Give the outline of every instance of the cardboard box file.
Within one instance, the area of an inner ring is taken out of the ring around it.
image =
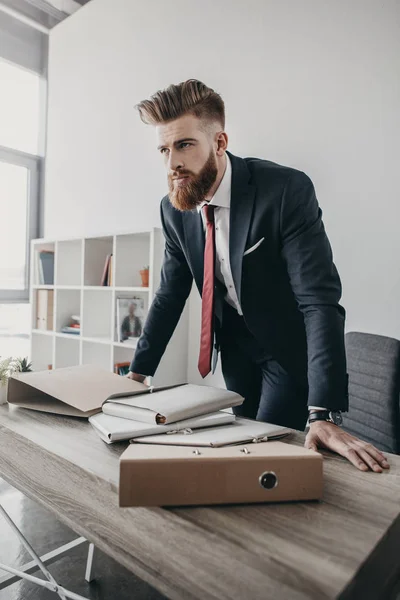
[[[148,387],[143,384],[107,371],[91,365],[83,365],[46,371],[19,373],[12,376],[9,381],[7,399],[8,403],[22,407],[46,412],[87,418],[93,414],[101,411],[102,404],[109,398],[121,395],[148,392]]]
[[[264,442],[218,448],[202,448],[196,449],[189,447],[132,444],[120,457],[120,476],[119,499],[121,507],[136,506],[163,506],[274,502],[281,501],[316,500],[322,497],[323,485],[322,456],[315,452],[301,447],[280,442]]]
[[[88,417],[101,411],[105,402],[121,402],[142,415],[137,420],[152,423],[166,424],[195,416],[215,412],[224,408],[241,404],[244,398],[231,391],[205,386],[197,386],[182,384],[154,388],[107,371],[92,365],[82,365],[46,371],[13,374],[9,381],[7,399],[9,403],[25,408],[71,416]]]

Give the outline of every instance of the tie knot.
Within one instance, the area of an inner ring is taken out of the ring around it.
[[[203,208],[207,224],[208,223],[213,223],[214,221],[214,206],[207,204],[205,204]]]

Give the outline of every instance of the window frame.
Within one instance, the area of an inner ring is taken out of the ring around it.
[[[26,234],[25,268],[24,279],[24,290],[0,289],[0,303],[22,303],[29,302],[29,281],[30,275],[31,241],[39,236],[40,220],[40,174],[42,166],[42,158],[36,155],[32,155],[28,153],[1,146],[0,147],[0,161],[10,164],[26,168],[28,172],[27,209],[26,217],[27,221]]]

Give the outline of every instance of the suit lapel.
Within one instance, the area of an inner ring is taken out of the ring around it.
[[[186,245],[190,256],[195,280],[200,291],[202,291],[204,271],[204,259],[205,237],[201,214],[195,209],[195,210],[185,212],[182,214],[185,236]]]
[[[231,269],[237,295],[240,303],[241,301],[242,262],[252,215],[256,188],[254,185],[249,184],[250,173],[244,160],[228,153],[232,164],[232,178],[231,195],[230,218],[229,245],[229,252]]]

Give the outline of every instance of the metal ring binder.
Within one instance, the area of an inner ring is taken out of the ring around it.
[[[190,428],[187,428],[183,429],[178,429],[165,432],[168,434],[166,435],[177,434],[181,434],[188,435],[193,433],[193,430]]]
[[[267,471],[267,472],[262,473],[259,478],[259,483],[261,487],[267,490],[270,490],[275,488],[278,484],[278,478],[275,472],[271,471]]]

